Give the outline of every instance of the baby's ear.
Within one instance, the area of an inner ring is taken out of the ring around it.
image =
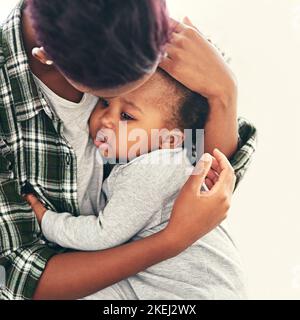
[[[161,150],[162,149],[172,149],[179,148],[183,147],[184,137],[184,133],[178,129],[173,129],[175,130],[170,131],[162,137],[160,145]]]

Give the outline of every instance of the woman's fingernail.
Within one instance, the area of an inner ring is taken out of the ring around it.
[[[206,153],[204,154],[203,154],[200,160],[205,162],[209,162],[212,158],[210,154]]]

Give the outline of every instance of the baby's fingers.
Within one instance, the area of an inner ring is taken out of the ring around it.
[[[197,164],[192,174],[186,183],[184,187],[184,189],[190,188],[190,192],[191,190],[195,195],[199,195],[201,191],[201,187],[205,181],[205,179],[211,167],[212,162],[212,158],[210,154],[204,154],[200,160]]]

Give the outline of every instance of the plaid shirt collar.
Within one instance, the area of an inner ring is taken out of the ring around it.
[[[5,64],[7,68],[7,72],[12,82],[12,92],[14,100],[14,104],[16,109],[16,116],[18,121],[25,121],[35,116],[43,109],[47,106],[46,102],[41,98],[33,78],[23,41],[22,28],[22,11],[24,7],[24,0],[21,0],[9,17],[2,26],[2,31],[0,28],[0,68]],[[22,96],[22,101],[18,98]]]

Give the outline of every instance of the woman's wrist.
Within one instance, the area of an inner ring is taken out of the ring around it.
[[[175,257],[176,256],[185,250],[196,241],[202,236],[197,235],[197,238],[193,237],[193,240],[191,234],[185,233],[185,234],[179,230],[175,230],[173,225],[172,227],[168,225],[163,231],[162,229],[162,240],[166,247],[169,252],[170,256],[169,258]]]
[[[162,248],[165,253],[164,259],[170,259],[176,256],[184,250],[185,248],[182,249],[178,240],[177,238],[171,233],[167,225],[167,227],[156,234],[159,238],[160,247],[160,251]]]
[[[207,97],[210,107],[212,108],[216,106],[219,108],[220,106],[226,108],[232,108],[236,107],[237,102],[238,90],[237,82],[233,75],[231,77],[218,88],[215,89],[214,93]]]

